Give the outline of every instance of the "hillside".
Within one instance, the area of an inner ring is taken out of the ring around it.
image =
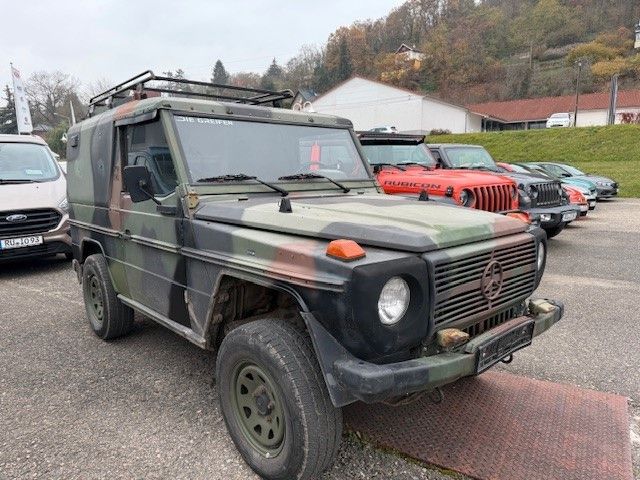
[[[497,161],[513,162],[520,161],[559,161],[569,163],[586,172],[608,176],[618,181],[621,186],[621,196],[630,197],[640,197],[640,125],[618,125],[617,126],[538,130],[430,136],[427,141],[434,143],[452,143],[475,144],[484,146]]]

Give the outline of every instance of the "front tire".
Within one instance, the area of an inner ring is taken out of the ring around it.
[[[561,224],[555,227],[550,228],[546,228],[544,229],[547,235],[547,238],[552,238],[556,236],[562,232],[566,224],[562,223]]]
[[[102,254],[95,254],[88,257],[84,262],[82,274],[82,284],[85,307],[88,319],[93,332],[103,340],[110,340],[127,334],[132,328],[134,316],[133,310],[119,301],[112,284],[106,260]]]
[[[228,431],[243,458],[256,473],[269,480],[296,479],[300,480],[317,478],[333,461],[340,443],[342,431],[342,412],[332,404],[309,338],[295,327],[278,320],[259,320],[235,328],[224,338],[218,353],[216,368],[220,405]]]

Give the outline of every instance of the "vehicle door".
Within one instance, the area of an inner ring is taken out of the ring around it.
[[[178,201],[175,189],[178,183],[174,161],[167,142],[164,128],[160,119],[148,122],[118,127],[118,137],[121,169],[131,165],[144,165],[150,173],[152,198],[134,204],[122,181],[118,204],[120,235],[126,260],[126,271],[131,299],[158,314],[189,327],[189,319],[185,303],[184,290],[186,282],[185,263],[181,254],[183,221],[178,214]]]

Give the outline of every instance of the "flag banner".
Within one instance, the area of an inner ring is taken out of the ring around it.
[[[20,133],[32,133],[33,127],[26,93],[20,73],[12,64],[11,67],[14,90],[14,98],[17,121],[18,131]]]

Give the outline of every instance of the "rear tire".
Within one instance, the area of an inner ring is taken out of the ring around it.
[[[555,227],[551,228],[546,228],[544,229],[547,235],[547,238],[552,238],[556,236],[563,231],[563,230],[566,224],[562,223],[561,224]]]
[[[340,444],[342,432],[342,412],[332,404],[309,338],[305,333],[286,323],[275,320],[259,320],[235,328],[224,338],[218,353],[216,368],[220,405],[228,431],[240,453],[251,468],[262,477],[272,480],[299,479],[315,479],[332,464]]]
[[[94,333],[103,340],[110,340],[127,334],[132,328],[134,316],[133,310],[119,301],[112,284],[106,260],[102,254],[95,254],[88,257],[84,262],[82,274],[82,284],[86,313],[91,327]]]

